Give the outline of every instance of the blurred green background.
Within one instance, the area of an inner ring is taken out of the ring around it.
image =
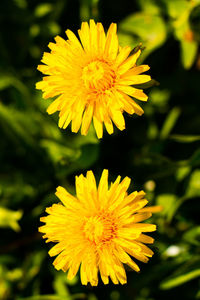
[[[200,173],[200,46],[200,0],[135,0],[78,0],[29,0],[0,0],[0,7],[0,180],[0,300],[70,300],[74,299],[103,300],[137,300],[200,299]],[[44,214],[45,207],[50,205],[57,200],[54,193],[57,186],[62,185],[74,194],[74,176],[92,169],[98,179],[104,167],[110,169],[110,180],[114,180],[118,174],[131,177],[133,181],[130,191],[144,189],[151,204],[161,204],[165,209],[150,220],[159,226],[157,232],[152,234],[156,241],[152,248],[155,254],[147,265],[140,263],[141,271],[140,275],[128,269],[128,284],[124,286],[104,286],[100,283],[97,288],[85,287],[81,285],[78,275],[73,282],[68,282],[65,273],[54,270],[52,263],[53,259],[48,256],[48,251],[52,245],[45,244],[37,230],[40,216]],[[150,65],[150,75],[160,83],[146,90],[150,100],[142,105],[145,112],[142,117],[126,115],[126,130],[122,132],[116,130],[111,137],[105,131],[103,140],[98,141],[92,128],[86,138],[57,127],[58,115],[47,116],[46,109],[51,100],[42,100],[41,92],[35,90],[35,83],[43,77],[36,69],[44,51],[48,51],[47,45],[58,34],[65,38],[65,29],[77,30],[82,22],[91,18],[101,21],[106,29],[111,22],[117,22],[120,44],[135,47],[140,41],[145,48],[139,61]]]

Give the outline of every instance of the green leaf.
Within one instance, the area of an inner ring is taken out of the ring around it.
[[[93,126],[91,126],[89,130],[87,135],[85,136],[84,136],[80,134],[73,135],[71,143],[75,146],[73,147],[78,147],[78,148],[88,144],[99,144],[100,141],[99,140],[96,135],[96,133]]]
[[[161,12],[161,10],[159,6],[156,2],[155,0],[140,0],[139,3],[140,6],[142,11],[145,12],[146,12],[151,15],[158,14],[162,13]]]
[[[131,46],[137,43],[135,42],[137,41],[142,42],[143,46],[147,47],[143,53],[143,59],[151,52],[162,45],[166,39],[166,29],[165,24],[163,20],[160,16],[156,15],[149,15],[148,13],[142,12],[140,13],[136,13],[131,15],[124,20],[119,24],[119,27],[121,34],[129,35],[132,40]]]
[[[66,168],[62,170],[59,170],[59,173],[56,175],[62,177],[75,171],[81,169],[87,169],[92,165],[95,163],[98,158],[99,154],[99,149],[98,145],[92,144],[85,144],[81,149],[81,153],[80,157],[71,164]]]
[[[14,1],[16,5],[17,6],[22,9],[28,8],[27,7],[27,1],[25,0],[14,0]]]
[[[200,196],[200,169],[198,169],[194,171],[191,175],[190,180],[189,182],[186,190],[185,197],[195,197]]]
[[[53,5],[49,3],[43,3],[41,4],[40,4],[36,7],[35,12],[35,16],[39,18],[43,17],[49,13],[53,10]]]
[[[3,73],[1,71],[0,76],[0,90],[2,90],[6,89],[10,87],[13,87],[20,92],[23,97],[23,99],[24,97],[30,106],[32,104],[30,100],[30,93],[28,89],[24,83],[22,81],[12,74],[7,73],[9,74]]]
[[[180,41],[181,53],[181,58],[184,69],[188,69],[192,66],[197,55],[198,47],[198,43],[195,39],[195,37],[194,33],[191,28],[189,20],[190,13],[193,8],[196,4],[191,1],[181,0],[176,0],[174,1],[168,1],[167,7],[168,5],[169,12],[171,15],[175,20],[172,24],[174,28],[174,33],[176,38]]]
[[[157,197],[157,201],[158,205],[162,205],[164,209],[162,213],[167,216],[167,221],[170,222],[178,209],[188,198],[196,197],[200,196],[200,170],[198,169],[193,172],[191,176],[185,193],[184,196],[183,196],[179,198],[174,195],[175,194],[162,194]],[[187,175],[190,170],[186,168],[184,171]]]
[[[162,139],[166,139],[175,125],[179,117],[181,112],[180,108],[176,107],[174,107],[169,113],[166,118],[160,133],[160,138]]]
[[[2,198],[1,200],[3,205],[6,206],[8,200],[15,204],[23,200],[21,199],[33,198],[36,196],[37,192],[34,188],[29,182],[29,184],[23,179],[21,174],[20,171],[15,173],[13,172],[12,177],[11,175],[0,180],[0,191],[4,196],[3,200]]]
[[[67,277],[65,273],[64,274],[62,273],[58,273],[54,280],[53,285],[55,291],[57,295],[71,299],[70,291],[69,290],[66,283],[66,279]]]
[[[2,125],[3,129],[10,138],[15,142],[19,143],[22,141],[26,144],[34,148],[36,145],[36,143],[30,133],[30,130],[34,132],[37,127],[36,121],[32,119],[34,118],[30,118],[29,111],[26,111],[26,114],[23,113],[25,112],[19,111],[13,107],[7,106],[1,103],[0,104],[0,124]]]
[[[2,207],[0,207],[0,227],[8,227],[14,230],[15,231],[19,231],[20,229],[20,225],[19,227],[18,221],[21,219],[22,215],[22,211],[13,211],[9,209]]]
[[[200,41],[200,30],[199,32],[200,24],[200,2],[199,0],[193,1],[196,2],[196,5],[192,10],[189,17],[189,21],[191,28],[194,33],[196,40]]]
[[[198,47],[198,42],[197,42],[194,40],[189,41],[185,40],[181,40],[181,57],[183,65],[185,69],[189,69],[193,64],[197,55]]]
[[[195,297],[196,299],[200,299],[200,290],[199,290],[196,295]]]
[[[177,142],[182,143],[190,143],[198,141],[200,141],[200,135],[186,135],[172,134],[174,135],[170,135],[169,138],[170,139],[171,139]]]
[[[49,32],[52,36],[54,36],[60,33],[61,32],[61,28],[60,28],[59,24],[56,24],[58,23],[52,21],[53,22],[49,22],[47,25]]]
[[[194,270],[182,275],[179,275],[179,276],[167,279],[162,282],[161,283],[160,288],[164,290],[170,289],[183,284],[200,276],[200,269],[195,269],[197,270]]]
[[[12,85],[13,82],[12,77],[8,76],[2,76],[1,74],[0,79],[0,90],[3,90],[7,88]]]
[[[184,167],[179,167],[176,172],[176,177],[177,181],[182,181],[188,174],[189,176],[189,174],[191,170],[190,166],[182,166]]]
[[[195,226],[195,227],[189,230],[183,235],[183,239],[188,242],[194,245],[195,245],[199,246],[200,244],[200,226]]]
[[[159,213],[166,216],[168,221],[171,220],[171,219],[174,214],[174,212],[176,208],[177,201],[178,199],[176,195],[172,194],[161,194],[157,197],[156,201],[157,205],[161,205],[163,208],[163,210]]]
[[[50,295],[40,295],[34,296],[23,298],[19,297],[21,298],[17,298],[17,300],[71,300],[71,298],[69,297],[63,297],[56,295],[52,295],[48,294]]]
[[[197,149],[194,153],[189,160],[189,162],[188,163],[193,166],[195,166],[200,165],[200,149]]]
[[[76,293],[78,294],[74,294],[70,296],[63,296],[48,294],[50,295],[40,295],[28,297],[22,298],[20,297],[15,300],[76,300],[87,299],[85,294],[81,293]]]
[[[0,268],[0,294],[3,300],[4,299],[8,299],[8,298],[10,295],[10,287],[9,283],[6,278],[7,272],[7,270],[1,263]]]
[[[26,276],[25,275],[23,279],[20,283],[20,288],[23,289],[34,279],[32,278],[36,278],[39,272],[40,272],[41,266],[47,254],[45,250],[40,250],[32,252],[31,252],[28,257],[27,256],[23,262],[23,271]]]
[[[175,37],[180,41],[181,53],[181,59],[184,69],[188,69],[192,66],[197,55],[198,47],[198,42],[196,41],[194,33],[191,28],[189,19],[190,15],[190,14],[193,9],[197,4],[195,1],[177,0],[171,1],[165,0],[166,8],[167,6],[168,13],[173,20],[172,25],[174,32]]]
[[[183,17],[184,13],[188,11],[190,7],[190,5],[189,1],[185,0],[175,0],[171,1],[167,0],[164,0],[165,4],[166,4],[167,10],[168,13],[171,18],[176,19],[180,17]]]
[[[164,89],[162,90],[157,87],[156,87],[152,89],[151,90],[149,95],[149,99],[150,103],[151,104],[157,107],[161,107],[166,105],[170,97],[171,93],[168,89]]]
[[[92,2],[94,1],[88,0],[81,0],[80,3],[80,15],[82,23],[84,21],[88,21],[91,17],[91,10]]]
[[[68,161],[73,161],[78,159],[80,157],[81,153],[82,152],[78,149],[74,149],[61,144],[57,142],[51,140],[43,139],[40,143],[42,147],[44,147],[47,151],[48,154],[50,158],[53,163],[59,163],[64,164],[70,162]]]
[[[12,282],[21,280],[23,277],[23,272],[21,268],[17,268],[7,271],[6,275],[6,279]]]

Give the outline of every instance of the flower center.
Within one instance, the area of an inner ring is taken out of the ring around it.
[[[106,90],[111,88],[114,82],[115,78],[115,72],[111,68],[106,62],[100,61],[97,60],[90,63],[86,66],[83,69],[82,76],[85,86],[87,89],[91,89],[96,92],[102,92]]]
[[[84,232],[86,238],[90,241],[96,244],[100,244],[109,241],[116,236],[116,226],[113,219],[112,218],[103,216],[93,216],[88,218],[87,218],[83,228],[83,232]]]

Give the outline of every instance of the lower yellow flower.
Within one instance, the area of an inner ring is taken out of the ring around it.
[[[144,94],[142,89],[137,88],[137,85],[150,81],[151,77],[142,73],[149,70],[149,65],[136,65],[137,60],[140,55],[141,51],[140,49],[130,56],[131,50],[130,46],[120,47],[118,41],[116,24],[112,23],[109,28],[106,35],[101,23],[95,24],[94,20],[90,20],[89,25],[87,22],[83,22],[79,31],[78,29],[79,40],[72,31],[66,30],[67,40],[57,36],[54,43],[49,43],[50,53],[45,52],[41,61],[44,65],[39,65],[38,68],[44,75],[43,80],[36,84],[36,88],[42,90],[44,99],[51,97],[57,97],[48,108],[47,113],[52,114],[59,110],[59,127],[65,129],[71,123],[72,132],[78,132],[81,126],[81,134],[86,135],[90,126],[92,119],[98,138],[102,138],[103,134],[103,123],[109,135],[113,133],[113,123],[121,130],[125,129],[125,123],[123,115],[124,111],[130,114],[135,114],[142,115],[144,110],[133,100],[136,99],[146,102],[148,97]]]
[[[68,278],[71,279],[76,275],[80,267],[81,282],[85,286],[88,282],[93,286],[98,285],[98,270],[104,284],[108,284],[110,278],[114,284],[124,284],[127,282],[126,273],[123,264],[127,264],[137,272],[140,270],[137,264],[132,260],[131,256],[138,260],[146,263],[153,253],[145,244],[151,244],[155,240],[143,233],[157,230],[155,225],[140,222],[149,218],[153,212],[159,211],[159,207],[150,207],[144,208],[148,201],[144,198],[145,194],[143,191],[138,192],[136,191],[128,195],[127,190],[131,182],[130,178],[126,177],[120,182],[121,177],[119,175],[115,182],[108,188],[108,171],[104,170],[101,177],[98,188],[92,171],[88,171],[86,177],[82,175],[76,177],[76,197],[72,196],[61,185],[57,189],[56,194],[63,204],[54,204],[45,211],[50,215],[40,218],[45,224],[38,229],[44,234],[43,238],[47,238],[47,242],[53,242],[57,243],[49,252],[50,256],[54,256],[58,255],[53,264],[57,270],[68,271]]]

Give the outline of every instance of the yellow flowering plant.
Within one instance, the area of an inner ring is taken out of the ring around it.
[[[80,271],[81,281],[83,285],[89,283],[93,286],[98,285],[98,270],[104,284],[108,284],[110,278],[114,284],[125,284],[127,281],[126,273],[123,264],[126,264],[138,273],[140,269],[137,264],[133,261],[132,257],[145,263],[152,257],[153,251],[144,244],[152,244],[154,239],[146,234],[146,232],[151,232],[156,230],[156,225],[141,222],[151,217],[152,213],[160,211],[161,206],[145,207],[148,202],[143,191],[139,192],[135,191],[130,194],[126,193],[131,182],[130,178],[126,177],[120,182],[121,178],[119,175],[113,184],[108,187],[108,170],[104,170],[101,177],[98,187],[92,171],[88,171],[85,178],[82,174],[76,177],[76,196],[73,196],[60,186],[57,188],[56,195],[62,203],[54,204],[45,211],[49,214],[40,220],[46,224],[39,228],[39,230],[47,241],[56,243],[49,252],[50,256],[57,256],[53,264],[57,270],[68,271],[68,279],[73,279],[80,267]]]
[[[113,123],[121,130],[125,130],[125,121],[123,115],[124,111],[130,114],[142,115],[144,110],[136,103],[134,98],[146,102],[148,98],[141,89],[134,86],[145,83],[151,80],[151,76],[141,74],[149,69],[149,65],[136,65],[137,60],[141,53],[140,49],[131,55],[131,46],[120,47],[117,34],[117,25],[112,22],[106,34],[101,23],[96,23],[91,19],[89,23],[83,22],[80,30],[78,30],[79,40],[72,31],[68,30],[66,32],[68,39],[65,40],[59,36],[55,37],[55,43],[49,43],[50,53],[45,52],[41,61],[44,63],[37,68],[45,75],[41,81],[36,84],[36,88],[42,90],[44,99],[57,97],[50,105],[47,110],[50,115],[59,110],[59,127],[65,129],[71,123],[71,128],[72,132],[78,132],[81,126],[81,134],[86,136],[92,120],[98,138],[102,138],[103,134],[103,123],[109,135],[113,133]]]

